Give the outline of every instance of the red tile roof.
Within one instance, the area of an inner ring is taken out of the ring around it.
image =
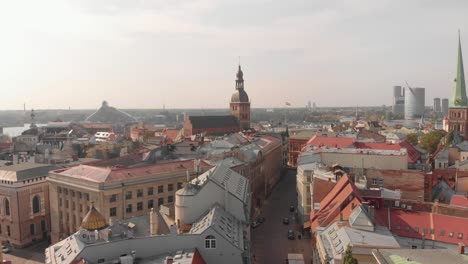
[[[8,148],[13,147],[14,143],[10,143],[12,142],[8,143],[0,143],[0,149],[4,148]]]
[[[317,227],[321,226],[325,227],[332,223],[335,220],[339,219],[341,213],[344,219],[347,219],[351,213],[355,206],[361,205],[362,198],[358,190],[347,174],[345,174],[338,182],[328,195],[320,202],[320,209],[316,212],[311,212],[310,220],[311,222],[311,231],[315,232]]]
[[[206,263],[203,258],[199,252],[197,248],[195,248],[191,264],[206,264]]]
[[[80,178],[84,180],[96,182],[106,182],[123,180],[133,178],[144,177],[150,175],[159,175],[169,173],[190,171],[194,170],[194,164],[195,160],[185,160],[183,161],[176,161],[158,164],[132,168],[112,167],[114,168],[107,167],[103,168],[99,167],[85,165],[81,165],[63,170],[54,171],[54,173],[75,178]],[[201,172],[205,171],[212,167],[212,166],[201,160]]]
[[[468,242],[468,218],[464,218],[438,214],[434,214],[429,212],[424,212],[408,211],[392,208],[390,211],[391,232],[402,237],[417,238],[421,239],[423,237],[423,233],[426,232],[425,239],[433,240],[447,243],[456,244],[460,242]],[[388,210],[386,209],[376,211],[376,221],[380,224],[388,227]],[[431,230],[433,230],[433,234],[431,234]],[[460,234],[462,238],[458,238]]]
[[[354,139],[349,137],[336,137],[318,136],[314,136],[308,141],[306,145],[316,147],[320,147],[341,148],[346,148],[353,147]]]
[[[468,208],[468,197],[466,197],[463,195],[453,195],[450,202],[450,205],[455,206],[464,207]]]
[[[408,162],[411,163],[416,163],[420,158],[420,154],[411,144],[406,141],[402,141],[402,142],[395,144],[382,143],[364,142],[358,142],[354,143],[355,147],[361,149],[365,149],[386,150],[398,150],[398,151],[402,148],[406,148],[408,153]]]
[[[317,202],[321,202],[332,190],[337,183],[335,182],[330,181],[318,178],[314,178],[313,191],[313,197],[314,203]]]
[[[165,135],[169,138],[170,138],[173,143],[176,139],[180,131],[181,130],[173,129],[166,129],[164,132]]]

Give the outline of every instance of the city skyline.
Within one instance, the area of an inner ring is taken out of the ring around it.
[[[1,4],[7,7],[0,9],[0,21],[5,41],[0,42],[0,85],[3,91],[2,109],[22,109],[24,102],[28,109],[96,109],[104,99],[117,108],[188,108],[227,108],[230,96],[235,91],[235,77],[239,56],[244,71],[245,87],[254,108],[282,107],[287,100],[294,107],[304,107],[310,100],[319,106],[391,105],[393,85],[404,85],[407,80],[411,87],[426,87],[426,105],[430,105],[433,97],[451,98],[455,77],[458,39],[457,30],[461,30],[462,48],[466,47],[464,23],[468,22],[462,7],[468,5],[460,0],[446,3],[416,1],[409,3],[401,1],[322,1],[315,3],[300,1],[293,4],[270,1],[238,1],[234,4],[227,1],[156,2],[140,1],[136,3],[124,1],[65,1],[47,0],[40,3],[18,1]],[[30,8],[24,9],[26,3]]]

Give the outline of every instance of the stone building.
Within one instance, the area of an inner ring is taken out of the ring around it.
[[[27,162],[18,164],[8,165],[3,161],[0,166],[0,238],[2,243],[8,243],[18,247],[24,247],[36,241],[48,239],[50,229],[49,198],[49,187],[46,179],[49,171],[58,168],[54,166],[45,164],[38,164]]]
[[[84,216],[89,210],[92,203],[104,216],[107,221],[115,221],[145,214],[152,208],[165,204],[173,204],[176,190],[182,188],[188,177],[194,177],[212,167],[202,161],[184,160],[131,168],[113,167],[98,167],[83,165],[66,169],[51,171],[49,175],[51,216],[52,221],[51,230],[52,243],[54,243],[77,231]]]
[[[464,139],[468,139],[468,101],[466,93],[465,79],[464,72],[462,52],[461,45],[460,37],[459,36],[458,51],[458,55],[457,74],[455,80],[455,86],[453,90],[453,94],[450,101],[449,114],[449,130],[454,131],[460,134]]]
[[[251,116],[250,111],[250,103],[249,98],[244,89],[244,84],[243,73],[239,64],[236,82],[236,90],[231,97],[230,106],[230,115],[210,116],[187,116],[184,121],[183,131],[185,137],[198,134],[202,134],[206,136],[211,135],[224,135],[250,129],[250,120]]]
[[[246,264],[252,263],[250,247],[250,231],[248,210],[249,196],[248,180],[223,165],[213,168],[192,180],[181,189],[177,191],[176,200],[176,224],[181,225],[188,223],[186,231],[171,224],[168,228],[168,232],[159,232],[165,221],[161,221],[152,210],[147,214],[108,224],[104,215],[99,213],[93,205],[81,224],[82,229],[65,239],[51,246],[45,250],[46,259],[44,263],[51,264],[86,263],[184,263],[202,264],[209,263],[242,263]]]

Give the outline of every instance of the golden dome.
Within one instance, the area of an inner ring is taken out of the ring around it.
[[[105,219],[95,208],[93,204],[92,207],[83,220],[82,224],[81,222],[81,227],[89,231],[100,230],[108,227],[108,225]]]

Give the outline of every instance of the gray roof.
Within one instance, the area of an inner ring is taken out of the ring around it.
[[[42,164],[30,162],[25,162],[21,163],[7,166],[2,164],[0,167],[0,180],[14,181],[15,182],[43,176],[47,176],[49,171],[59,168],[57,166],[48,164]]]
[[[457,264],[468,263],[468,255],[459,254],[453,250],[449,249],[373,249],[372,252],[375,258],[382,264],[415,264],[419,263],[430,264],[435,264],[444,263]]]
[[[249,98],[247,94],[244,89],[237,89],[232,95],[231,99],[231,103],[236,103],[240,102],[243,103],[247,103],[249,102]]]
[[[399,244],[387,228],[377,226],[374,232],[366,231],[344,226],[342,222],[337,221],[319,233],[321,239],[328,256],[332,258],[342,258],[340,257],[344,252],[349,244],[354,247],[368,247],[371,245],[375,248],[400,248]]]
[[[102,104],[101,108],[100,108],[94,113],[87,117],[85,121],[90,122],[106,123],[113,124],[121,124],[132,123],[136,121],[130,114],[126,113],[108,105],[108,104],[105,100]]]
[[[234,216],[229,213],[225,211],[218,205],[216,205],[203,217],[196,223],[192,227],[188,233],[191,234],[202,234],[206,230],[211,227],[225,239],[238,248],[243,249],[243,227],[241,223]]]
[[[363,206],[357,206],[352,212],[348,220],[351,226],[351,227],[359,229],[362,228],[374,228],[374,225],[372,221],[369,217]]]
[[[207,181],[211,181],[218,185],[222,188],[227,188],[228,192],[237,198],[246,203],[248,199],[248,180],[243,176],[237,173],[224,165],[219,165],[204,173],[195,179],[192,180],[192,184],[197,185],[203,186]]]
[[[438,153],[437,154],[435,158],[437,160],[448,160],[449,156],[449,153],[447,149],[445,149],[443,150]]]
[[[455,146],[458,148],[462,151],[468,151],[468,141],[466,140],[462,142]]]
[[[234,157],[228,157],[222,160],[212,161],[211,164],[216,165],[223,165],[227,167],[231,168],[244,164],[242,161]]]

